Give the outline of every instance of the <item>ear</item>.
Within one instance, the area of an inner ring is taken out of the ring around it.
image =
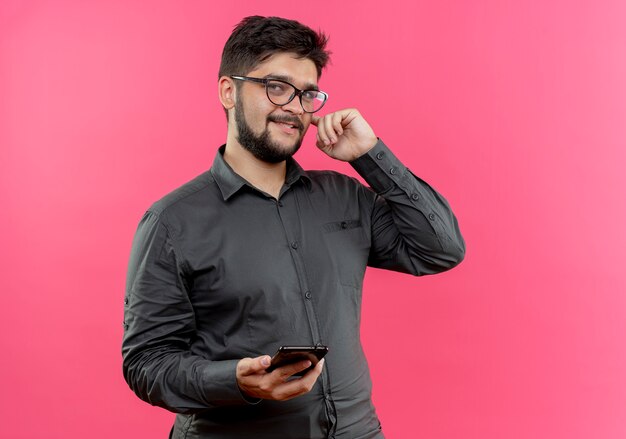
[[[218,95],[221,103],[226,110],[229,110],[235,106],[235,93],[236,93],[234,81],[230,78],[226,76],[219,77],[218,86]]]

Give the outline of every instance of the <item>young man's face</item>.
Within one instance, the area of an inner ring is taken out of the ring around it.
[[[255,155],[258,159],[272,163],[278,163],[292,156],[299,148],[311,121],[311,114],[304,112],[297,96],[288,104],[280,106],[274,104],[268,99],[264,84],[245,81],[239,84],[234,111],[237,131],[237,139],[241,145]],[[299,89],[309,89],[317,87],[317,70],[314,63],[310,60],[305,58],[298,59],[292,53],[277,53],[261,64],[254,70],[244,74],[249,77],[282,79],[289,82]]]

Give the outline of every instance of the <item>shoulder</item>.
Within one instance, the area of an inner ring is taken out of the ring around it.
[[[305,170],[305,175],[315,184],[324,186],[325,185],[362,185],[357,179],[341,173],[336,171],[328,170]]]
[[[371,203],[375,194],[369,188],[356,178],[335,171],[327,170],[312,170],[304,172],[311,182],[311,192],[320,196],[346,201],[351,200],[357,202],[362,202]]]
[[[148,211],[157,216],[175,213],[181,210],[186,210],[190,208],[196,207],[200,204],[206,204],[203,202],[214,190],[214,180],[210,171],[206,171],[166,195],[151,205]]]
[[[341,173],[336,171],[328,170],[309,170],[304,173],[310,179],[313,188],[323,189],[355,189],[359,190],[368,189],[363,183],[356,178]]]

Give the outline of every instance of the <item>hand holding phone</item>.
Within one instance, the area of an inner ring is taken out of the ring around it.
[[[275,369],[289,364],[307,360],[311,361],[311,366],[304,370],[296,373],[292,376],[302,376],[315,367],[320,360],[328,353],[328,346],[281,346],[272,358],[270,365],[266,370],[269,374]]]
[[[314,386],[323,368],[323,362],[322,358],[329,349],[325,347],[282,347],[273,358],[274,366],[272,367],[272,359],[266,355],[254,358],[243,358],[237,364],[236,371],[237,383],[242,393],[248,397],[283,401],[288,400],[309,392]],[[306,367],[305,361],[311,363],[312,371],[308,368],[300,373],[305,375],[295,378],[293,374]],[[306,352],[304,360],[295,358],[300,355],[294,352]],[[271,366],[274,373],[267,373],[267,370]],[[309,354],[313,355],[312,359]]]

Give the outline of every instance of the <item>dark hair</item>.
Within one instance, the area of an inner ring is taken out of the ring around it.
[[[225,45],[222,55],[218,77],[233,75],[245,75],[271,56],[278,52],[291,52],[296,54],[300,57],[310,59],[315,64],[319,78],[329,59],[330,52],[324,49],[329,38],[320,31],[316,32],[296,21],[277,17],[250,16],[243,19],[235,28]]]

